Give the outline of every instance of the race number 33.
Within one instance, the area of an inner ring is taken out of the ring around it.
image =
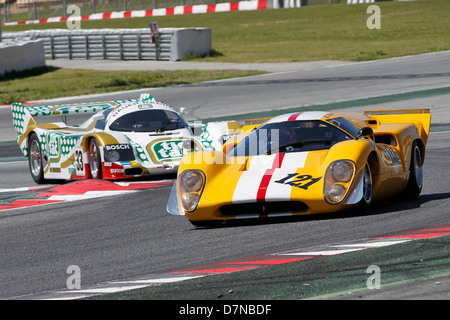
[[[83,156],[83,148],[81,147],[77,147],[74,152],[75,156],[75,163],[76,175],[79,176],[84,176],[85,174],[85,168]]]

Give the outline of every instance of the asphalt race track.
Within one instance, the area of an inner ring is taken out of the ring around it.
[[[185,219],[167,214],[165,208],[170,190],[170,177],[156,177],[145,182],[155,186],[127,193],[119,193],[108,196],[0,211],[0,300],[23,296],[30,298],[41,293],[66,289],[67,268],[73,265],[80,266],[82,287],[114,280],[126,279],[234,259],[354,240],[389,233],[440,225],[449,223],[450,190],[448,184],[450,173],[447,169],[450,156],[450,114],[448,110],[450,70],[450,51],[417,56],[269,74],[263,76],[149,90],[156,98],[177,107],[187,107],[191,109],[190,119],[196,119],[310,105],[347,106],[354,110],[385,108],[431,108],[433,128],[426,153],[424,190],[418,200],[413,202],[392,201],[376,205],[369,213],[355,212],[309,217],[293,220],[233,225],[224,228],[196,229]],[[36,186],[29,175],[27,163],[16,159],[17,152],[8,141],[15,139],[8,108],[0,107],[0,194],[0,205],[19,199]],[[140,93],[135,92],[83,98],[79,101],[135,98]],[[70,102],[70,98],[51,103]],[[156,184],[162,180],[169,183]]]

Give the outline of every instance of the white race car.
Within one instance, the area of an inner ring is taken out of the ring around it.
[[[14,127],[18,135],[17,141],[24,155],[28,158],[31,175],[35,182],[40,184],[49,179],[73,180],[78,179],[122,179],[154,174],[175,173],[183,155],[195,150],[222,150],[223,143],[232,135],[240,133],[241,127],[238,122],[232,121],[211,122],[206,124],[188,123],[184,120],[180,113],[170,106],[156,100],[148,94],[132,100],[51,106],[26,106],[20,103],[13,103],[11,107]],[[84,114],[85,113],[96,113],[81,125],[69,126],[64,122],[37,124],[34,117],[58,115],[65,116]]]

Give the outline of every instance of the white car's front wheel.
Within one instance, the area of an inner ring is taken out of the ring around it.
[[[33,132],[29,138],[28,153],[29,168],[31,175],[33,179],[36,183],[41,184],[45,182],[44,175],[44,169],[43,160],[40,143],[38,136]]]

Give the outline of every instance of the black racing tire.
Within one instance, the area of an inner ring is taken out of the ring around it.
[[[372,173],[370,165],[371,164],[367,161],[364,169],[363,178],[363,195],[361,200],[360,201],[359,205],[364,208],[367,208],[371,206],[373,198],[373,182]]]
[[[102,179],[102,164],[100,150],[97,140],[94,138],[92,138],[89,143],[89,165],[90,175],[91,179]]]
[[[417,198],[420,194],[422,190],[423,184],[423,169],[422,152],[418,142],[416,140],[412,146],[411,154],[410,169],[410,173],[409,180],[407,186],[405,190],[405,196],[410,199]]]
[[[46,180],[44,177],[44,167],[43,156],[39,139],[36,133],[32,133],[29,138],[28,147],[28,159],[30,172],[33,179],[37,184],[42,184],[46,182]]]

